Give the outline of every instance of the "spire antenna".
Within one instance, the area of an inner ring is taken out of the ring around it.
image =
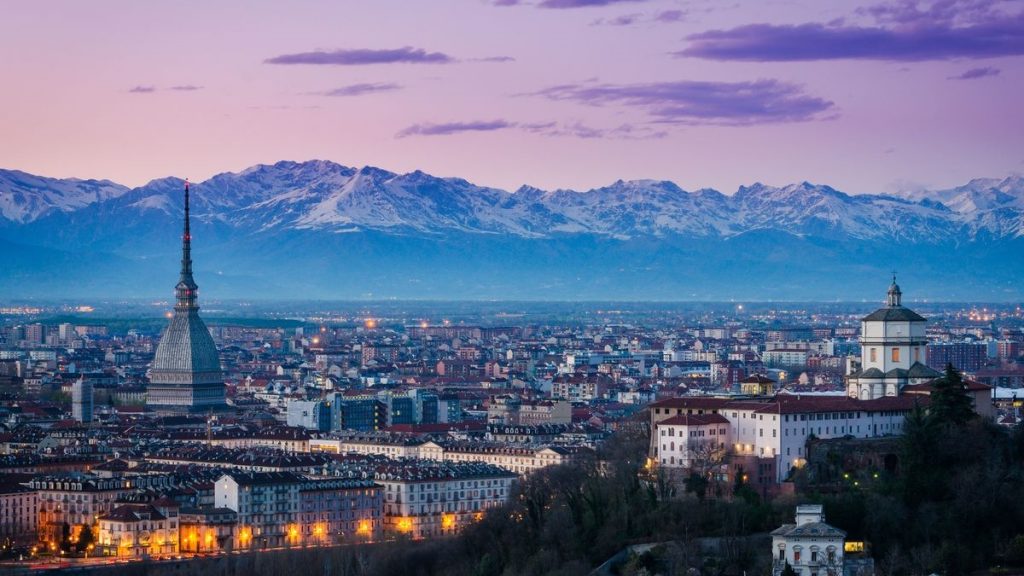
[[[175,288],[177,303],[175,307],[184,310],[197,309],[197,286],[194,280],[192,270],[190,220],[190,181],[186,178],[184,182],[184,218],[183,227],[181,268],[179,281]]]

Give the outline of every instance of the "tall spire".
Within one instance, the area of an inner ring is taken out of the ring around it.
[[[190,185],[186,178],[184,192],[184,226],[182,242],[182,254],[180,278],[175,290],[177,303],[175,309],[188,310],[198,309],[196,302],[198,287],[195,282],[192,273],[191,248],[190,219]]]

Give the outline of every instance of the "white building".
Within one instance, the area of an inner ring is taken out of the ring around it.
[[[826,523],[821,505],[799,505],[796,510],[796,523],[784,525],[772,532],[773,576],[780,576],[787,562],[799,576],[837,576],[843,574],[843,558],[846,533]]]
[[[516,475],[496,466],[480,463],[399,462],[380,466],[375,473],[375,480],[384,487],[384,532],[417,539],[454,534],[470,523],[481,520],[488,510],[502,505],[508,500]]]
[[[925,365],[927,339],[925,330],[926,318],[901,305],[902,294],[894,278],[886,297],[886,306],[863,318],[861,325],[861,359],[859,363],[852,363],[847,378],[847,393],[850,397],[865,400],[897,396],[907,384],[919,384],[941,376],[941,374]]]
[[[805,460],[805,444],[811,436],[824,439],[850,436],[864,438],[902,434],[904,416],[912,410],[917,400],[914,396],[885,397],[874,400],[859,400],[847,397],[800,396],[787,394],[768,399],[744,400],[710,397],[682,397],[663,400],[650,405],[651,425],[654,431],[649,457],[660,465],[662,458],[661,423],[675,417],[684,416],[720,415],[728,421],[729,452],[734,457],[751,457],[767,481],[774,483],[784,481],[792,468],[802,466]]]
[[[701,397],[685,397],[668,399],[651,404],[651,424],[656,433],[652,438],[649,455],[653,463],[662,464],[663,442],[659,425],[673,417],[718,414],[729,421],[730,456],[736,459],[746,459],[744,474],[756,467],[755,484],[764,485],[785,480],[792,468],[802,466],[805,461],[805,447],[809,438],[827,439],[847,437],[866,438],[901,434],[905,417],[930,390],[924,384],[942,375],[923,364],[926,343],[924,318],[901,305],[901,290],[894,280],[888,291],[886,305],[862,320],[862,355],[860,363],[853,362],[845,397],[808,396],[781,394],[769,399],[747,400]],[[975,409],[980,415],[991,412],[991,401],[985,402],[983,385],[973,385],[978,391],[975,397]],[[667,455],[669,460],[679,459],[678,449]]]
[[[666,467],[689,468],[695,464],[694,460],[703,457],[712,457],[725,452],[731,445],[729,420],[722,415],[713,413],[700,415],[688,414],[674,416],[659,422],[656,427],[656,441],[660,443],[659,464]]]
[[[176,554],[179,548],[178,505],[173,500],[162,499],[152,504],[124,504],[118,506],[108,513],[98,516],[97,522],[99,527],[97,542],[102,555],[124,557],[155,557]]]
[[[216,508],[229,509],[237,513],[237,526],[234,547],[240,549],[257,549],[335,544],[341,541],[355,541],[374,538],[380,531],[381,489],[372,480],[350,479],[312,479],[288,472],[240,473],[227,473],[217,480],[214,490],[214,504]]]

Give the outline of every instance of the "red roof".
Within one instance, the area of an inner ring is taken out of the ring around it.
[[[729,420],[720,414],[703,414],[699,415],[691,414],[684,414],[675,416],[658,422],[658,426],[665,425],[694,426],[702,426],[718,424],[729,424]]]

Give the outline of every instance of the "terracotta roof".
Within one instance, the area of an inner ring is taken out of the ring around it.
[[[700,415],[692,414],[684,414],[675,416],[662,421],[658,422],[657,426],[666,425],[699,426],[718,424],[729,424],[729,420],[720,414],[704,414]]]

